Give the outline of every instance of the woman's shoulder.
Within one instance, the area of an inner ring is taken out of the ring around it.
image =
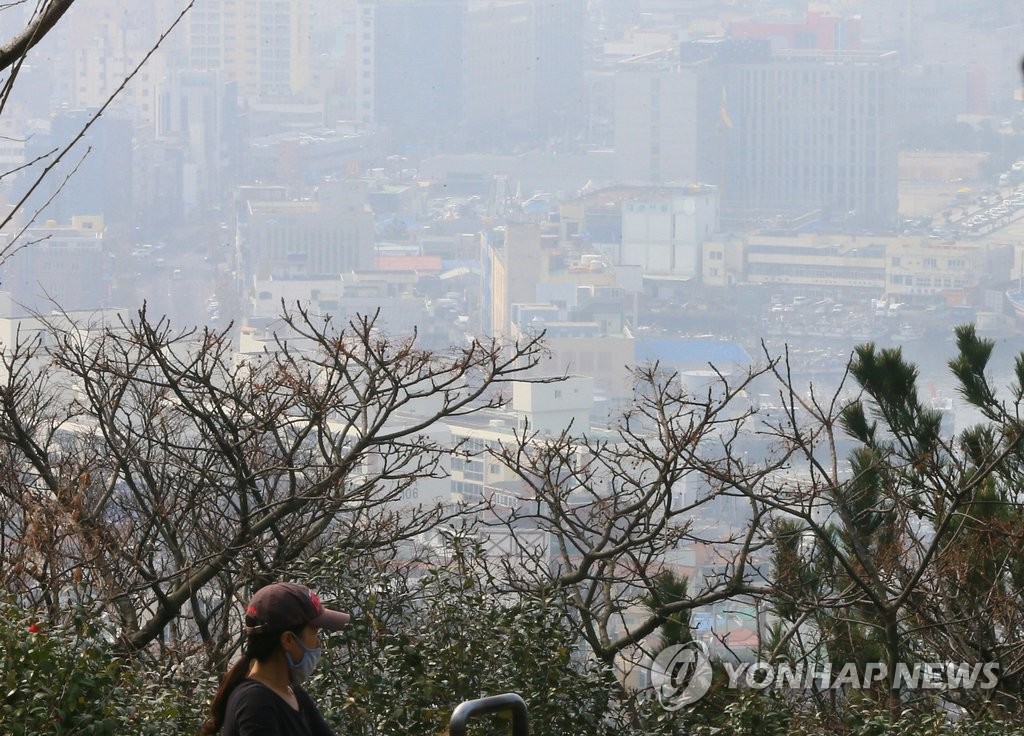
[[[248,703],[264,701],[271,705],[279,698],[270,688],[256,680],[247,678],[238,683],[227,700],[230,708],[232,704]]]
[[[233,691],[232,695],[237,694],[250,693],[262,693],[273,694],[273,691],[265,684],[257,680],[250,678],[245,678],[240,681]]]

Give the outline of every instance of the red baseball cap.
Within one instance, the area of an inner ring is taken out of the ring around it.
[[[256,592],[246,608],[246,633],[281,632],[309,624],[331,631],[340,630],[349,623],[351,618],[349,614],[324,608],[315,592],[304,586],[292,583],[277,582],[267,585]]]

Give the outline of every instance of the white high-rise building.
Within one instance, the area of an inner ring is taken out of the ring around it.
[[[94,109],[103,106],[157,43],[161,34],[173,20],[173,15],[142,1],[92,0],[88,5],[74,6],[56,28],[59,43],[54,46],[55,63],[50,65],[54,76],[54,103],[74,109]],[[158,48],[135,77],[118,96],[115,108],[137,122],[152,123],[155,117],[157,91],[167,72],[169,45]]]

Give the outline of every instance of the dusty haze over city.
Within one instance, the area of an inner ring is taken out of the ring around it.
[[[551,351],[545,371],[592,376],[598,405],[628,401],[625,367],[648,359],[673,364],[700,387],[709,362],[730,373],[788,345],[796,374],[822,385],[836,382],[855,343],[900,344],[923,368],[935,397],[952,399],[943,368],[956,323],[973,322],[1009,356],[1021,346],[1024,141],[1019,58],[1024,48],[1024,8],[1008,0],[966,2],[870,0],[840,2],[674,0],[297,0],[257,3],[199,0],[154,51],[184,3],[83,0],[26,59],[2,119],[3,194],[9,207],[20,206],[4,237],[31,244],[4,263],[2,316],[10,326],[35,311],[149,310],[180,323],[228,329],[235,342],[269,336],[283,300],[341,319],[379,309],[385,326],[398,334],[417,329],[431,348],[461,343],[470,335],[516,336],[544,328]],[[46,164],[111,97],[116,97],[38,188],[22,199]],[[8,33],[24,25],[33,3],[0,13]]]
[[[0,683],[0,721],[26,732],[194,734],[243,679],[269,678],[271,703],[298,721],[302,679],[338,733],[446,733],[457,704],[489,693],[521,693],[540,735],[653,736],[751,733],[854,736],[1019,733],[1024,698],[1024,2],[1003,0],[0,0],[2,37],[0,68],[0,398]],[[314,643],[317,617],[283,633],[246,602],[270,581],[315,587],[329,609],[352,612],[351,625]],[[782,677],[791,662],[809,676]]]

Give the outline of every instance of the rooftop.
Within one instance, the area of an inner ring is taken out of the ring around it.
[[[665,363],[691,363],[720,366],[731,365],[750,365],[752,361],[750,356],[739,343],[709,339],[641,338],[636,340],[635,355],[637,363],[653,362],[658,361]]]

